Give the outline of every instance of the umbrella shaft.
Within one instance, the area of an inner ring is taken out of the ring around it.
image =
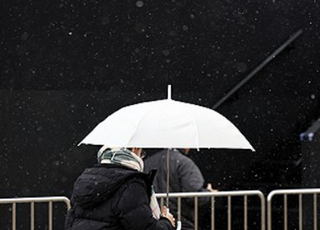
[[[169,154],[170,152],[168,147],[167,152],[167,192],[166,203],[166,207],[169,208],[169,188],[170,172],[170,163]]]

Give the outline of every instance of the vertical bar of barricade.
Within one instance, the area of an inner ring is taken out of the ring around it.
[[[178,221],[181,221],[181,197],[178,197]]]
[[[313,201],[314,199],[313,205],[314,203],[313,209],[314,207],[314,230],[317,230],[317,194],[314,194],[314,198]]]
[[[12,229],[15,230],[16,230],[16,203],[12,203]]]
[[[195,197],[194,200],[194,218],[195,216],[194,220],[195,218],[195,230],[198,230],[198,197]]]
[[[267,211],[267,226],[268,230],[272,230],[272,209],[271,211],[272,207],[272,196],[268,196]]]
[[[211,201],[211,230],[215,230],[215,198],[216,197],[212,196]]]
[[[232,225],[231,216],[231,196],[228,196],[228,230],[231,230],[231,223]]]
[[[248,219],[247,214],[247,197],[245,194],[244,199],[244,230],[247,230],[248,223],[247,220]]]
[[[302,230],[303,217],[302,216],[302,194],[299,194],[299,230]]]
[[[261,205],[261,230],[265,230],[266,228],[266,219],[265,221],[266,215],[266,210],[265,199],[264,195],[260,192],[258,196],[260,197]]]
[[[284,207],[284,214],[283,212],[284,218],[284,230],[288,230],[288,217],[287,202],[287,195],[284,195],[284,205],[283,203]]]
[[[34,207],[34,202],[31,202],[30,205],[30,226],[31,230],[34,230],[34,223],[35,225],[34,218],[35,213],[34,215],[35,212]]]
[[[52,201],[49,201],[49,206],[48,204],[49,211],[48,209],[49,215],[49,230],[52,230],[53,222],[53,208]]]

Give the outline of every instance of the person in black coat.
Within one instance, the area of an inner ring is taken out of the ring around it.
[[[145,161],[145,173],[155,169],[157,170],[153,183],[155,192],[160,193],[167,193],[167,159],[169,155],[169,192],[216,192],[219,190],[212,189],[212,185],[210,183],[206,186],[204,186],[204,179],[202,173],[194,162],[188,157],[186,155],[189,151],[189,149],[172,149],[170,150],[164,149],[148,157]],[[181,199],[181,216],[182,230],[194,230],[194,199]],[[171,198],[169,207],[171,212],[176,214],[177,210],[177,198]],[[199,205],[202,205],[209,201],[209,197],[204,197],[202,198],[198,198]]]
[[[102,147],[98,153],[98,158],[99,164],[92,168],[86,169],[78,178],[74,184],[73,193],[71,199],[71,209],[68,211],[65,222],[65,230],[163,230],[173,230],[175,225],[175,220],[165,207],[160,211],[158,203],[154,204],[155,197],[152,188],[152,184],[155,172],[153,171],[148,174],[143,173],[142,149],[138,148],[132,148],[131,151],[125,148],[109,149]]]

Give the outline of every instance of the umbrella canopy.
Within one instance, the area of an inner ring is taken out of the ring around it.
[[[227,119],[216,111],[201,106],[177,101],[171,99],[171,86],[168,86],[168,99],[146,102],[124,107],[112,114],[94,128],[79,144],[83,144],[104,145],[110,147],[118,147],[159,148],[194,148],[196,149],[205,148],[249,149],[255,151],[251,145],[236,127]],[[169,208],[169,172],[167,175],[167,199],[166,204]],[[169,152],[168,150],[167,166],[168,172],[170,167],[169,160]],[[178,226],[181,226],[180,220]]]
[[[250,149],[254,152],[254,149],[248,141],[232,123],[222,115],[215,111],[204,107],[188,103],[177,101],[171,99],[171,91],[169,87],[168,99],[141,103],[124,107],[112,114],[94,128],[79,144],[106,145],[112,147],[119,147],[162,148],[217,148],[240,149]]]

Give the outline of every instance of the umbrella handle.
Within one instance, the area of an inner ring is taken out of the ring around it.
[[[177,226],[176,230],[181,230],[182,225],[181,222],[182,221],[177,221]]]
[[[181,221],[177,221],[177,226],[176,230],[181,230],[182,225]],[[168,207],[167,210],[166,208],[167,214],[168,214],[170,210],[169,209]]]

